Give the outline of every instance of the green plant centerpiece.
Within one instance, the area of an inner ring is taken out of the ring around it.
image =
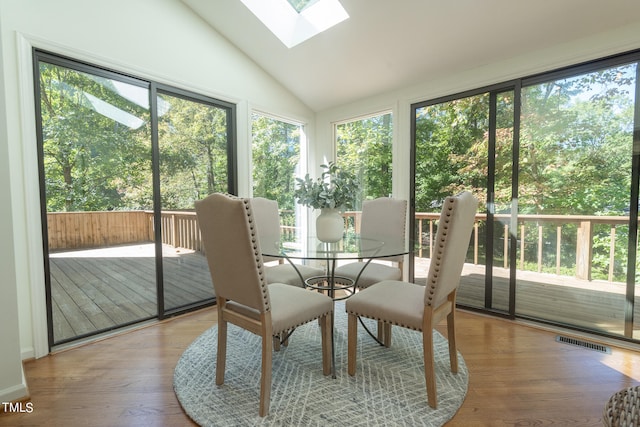
[[[344,231],[344,220],[339,212],[353,208],[360,185],[354,174],[341,169],[332,161],[327,164],[322,164],[323,171],[320,177],[314,180],[307,174],[303,178],[296,178],[297,186],[294,195],[300,205],[322,210],[316,221],[316,232],[319,239],[326,242],[335,242],[342,239]]]

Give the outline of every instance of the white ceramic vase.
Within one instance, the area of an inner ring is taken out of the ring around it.
[[[319,240],[330,243],[336,242],[342,239],[344,231],[344,220],[338,209],[323,208],[316,220],[316,232]]]

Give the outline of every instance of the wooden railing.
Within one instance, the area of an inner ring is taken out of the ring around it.
[[[615,256],[616,244],[616,227],[629,225],[629,216],[592,216],[570,215],[518,215],[516,236],[519,247],[519,270],[525,270],[525,248],[530,245],[535,245],[537,252],[535,262],[538,272],[543,272],[543,250],[545,243],[543,230],[551,227],[555,234],[555,274],[560,275],[562,265],[563,229],[570,224],[575,226],[575,276],[580,279],[587,280],[592,280],[594,230],[596,225],[603,224],[609,226],[608,270],[606,279],[610,282],[614,281]],[[417,257],[430,257],[433,250],[433,239],[435,238],[436,224],[439,217],[439,213],[415,213],[417,232],[418,236],[427,236],[426,240],[418,238],[416,253]],[[502,241],[503,267],[508,268],[509,225],[510,215],[496,214],[494,217],[498,228],[502,223]],[[478,265],[479,259],[480,225],[486,221],[486,214],[477,214],[475,220],[472,237],[473,241],[473,263]],[[530,227],[535,227],[536,239],[527,238],[528,227],[531,234]]]
[[[519,270],[532,269],[530,256],[525,260],[526,249],[535,246],[538,252],[533,262],[539,272],[543,271],[543,249],[549,237],[549,229],[555,230],[555,274],[561,275],[562,257],[563,239],[569,224],[575,239],[575,274],[578,279],[592,280],[594,230],[597,225],[605,225],[609,228],[608,269],[607,280],[614,281],[614,273],[616,242],[616,227],[628,225],[629,217],[625,216],[530,215],[519,215],[516,236],[519,247]],[[153,215],[152,211],[109,211],[105,212],[85,212],[53,213],[47,214],[49,250],[72,249],[154,241]],[[163,211],[161,217],[162,243],[177,247],[199,251],[203,250],[195,213],[187,211]],[[429,258],[432,252],[439,213],[415,213],[417,235],[422,237],[415,242],[415,256]],[[481,263],[481,236],[486,214],[476,215],[470,250],[475,264]],[[503,254],[502,266],[508,268],[508,253],[510,216],[497,214],[495,218],[497,227],[502,227],[502,248],[493,248]],[[295,219],[291,212],[283,211],[281,215],[282,232],[286,235],[295,234]],[[358,232],[361,213],[352,211],[344,213],[346,229]]]
[[[197,220],[195,212],[183,211],[162,211],[161,216],[162,243],[172,246],[199,251],[204,251],[199,228],[197,224]]]

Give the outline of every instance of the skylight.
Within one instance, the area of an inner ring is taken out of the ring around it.
[[[296,10],[296,12],[300,13],[306,8],[317,1],[318,0],[287,0],[290,5]]]
[[[251,10],[254,15],[289,48],[291,48],[347,19],[349,16],[338,0],[241,0],[244,5]]]

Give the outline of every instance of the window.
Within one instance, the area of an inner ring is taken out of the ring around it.
[[[360,209],[363,200],[386,196],[390,196],[392,192],[392,144],[393,130],[391,113],[382,114],[342,123],[336,125],[336,158],[339,166],[354,172],[361,182],[361,193],[356,203],[356,210]]]
[[[278,201],[281,217],[281,223],[286,231],[296,226],[296,201],[293,196],[296,186],[295,177],[304,170],[300,164],[302,144],[304,140],[303,125],[292,123],[254,112],[252,116],[252,169],[253,195],[257,197],[262,197]]]

